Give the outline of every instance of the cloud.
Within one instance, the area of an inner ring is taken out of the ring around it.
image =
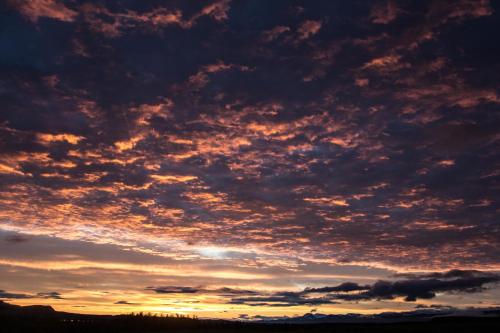
[[[165,287],[149,287],[146,289],[161,294],[216,294],[225,298],[227,304],[242,304],[254,307],[262,306],[279,307],[306,306],[337,304],[341,302],[391,300],[401,297],[408,302],[413,302],[419,299],[434,299],[438,293],[478,293],[486,290],[486,286],[500,282],[500,275],[494,273],[471,270],[467,271],[459,270],[450,270],[452,271],[421,274],[399,274],[398,277],[407,277],[403,280],[390,281],[380,280],[372,284],[361,285],[353,282],[345,282],[336,286],[316,287],[309,287],[299,291],[284,291],[269,293],[261,291],[243,290],[228,288],[211,289],[173,286]]]
[[[347,299],[392,299],[399,296],[404,297],[406,301],[415,301],[418,299],[430,299],[436,297],[436,292],[479,292],[483,290],[483,285],[500,281],[500,277],[495,275],[490,276],[480,276],[468,278],[459,278],[450,280],[432,279],[421,279],[402,281],[391,282],[385,281],[380,281],[374,284],[366,293],[354,296],[355,297],[348,296]]]
[[[376,299],[392,299],[396,297],[404,297],[406,301],[415,301],[420,298],[423,299],[430,299],[436,297],[436,293],[443,292],[462,292],[469,293],[480,292],[484,290],[484,285],[499,282],[500,280],[500,275],[487,272],[454,270],[444,273],[436,273],[419,276],[416,276],[412,279],[390,282],[391,281],[379,281],[371,285],[369,289],[358,294],[338,296],[335,298],[349,300]]]
[[[289,27],[285,26],[277,26],[273,28],[262,32],[262,38],[264,42],[270,42],[276,39],[283,34],[291,30]]]
[[[250,306],[260,307],[264,306],[277,307],[304,306],[311,306],[329,304],[336,304],[336,302],[332,300],[327,297],[306,298],[300,295],[294,294],[285,294],[287,295],[266,296],[244,297],[234,298],[229,301],[228,304],[244,304]]]
[[[228,13],[230,9],[230,5],[231,0],[216,0],[211,3],[203,8],[199,13],[194,16],[192,20],[197,20],[200,16],[205,15],[209,16],[213,18],[217,21],[222,21],[228,19]]]
[[[4,290],[0,290],[0,299],[31,299],[35,298],[44,299],[63,299],[62,295],[58,292],[40,292],[33,295],[32,294],[20,293],[11,293]]]
[[[11,293],[7,292],[4,290],[0,290],[0,299],[29,299],[34,297],[31,295],[20,293]]]
[[[486,285],[500,282],[500,275],[488,272],[452,270],[444,273],[434,273],[418,275],[404,275],[413,278],[399,281],[388,281],[380,280],[370,285],[360,285],[356,283],[346,282],[336,286],[316,288],[307,288],[299,292],[280,292],[265,296],[240,297],[232,298],[229,304],[244,304],[252,306],[288,306],[334,304],[340,301],[350,301],[389,300],[402,296],[406,302],[413,302],[419,299],[430,299],[435,298],[437,293],[477,293],[486,290]],[[320,297],[310,297],[310,294],[324,294]]]
[[[123,300],[121,300],[116,302],[113,304],[120,305],[140,305],[140,303],[133,303]]]
[[[304,289],[303,293],[307,294],[310,293],[320,293],[341,292],[347,292],[365,290],[369,289],[369,286],[361,286],[356,283],[350,282],[346,282],[336,286],[330,287],[312,288],[308,288]]]
[[[36,294],[36,298],[53,299],[63,299],[62,295],[60,293],[56,292],[41,292]]]
[[[131,10],[123,11],[113,11],[104,6],[89,4],[82,5],[80,9],[85,21],[91,30],[100,33],[109,38],[115,38],[121,36],[125,31],[133,29],[141,29],[147,31],[155,31],[171,25],[180,27],[184,29],[189,29],[196,25],[197,21],[204,16],[210,17],[219,22],[226,20],[230,9],[229,0],[217,0],[199,10],[188,19],[184,17],[183,12],[179,9],[172,9],[160,7],[144,12],[139,12]]]
[[[257,292],[249,290],[239,289],[230,288],[226,287],[211,289],[192,287],[176,286],[167,286],[163,287],[147,287],[146,290],[150,290],[160,294],[193,294],[197,293],[204,294],[217,294],[221,296],[248,295],[258,294]]]
[[[298,40],[305,40],[310,38],[316,34],[318,33],[322,26],[322,22],[317,20],[307,20],[303,22],[302,22],[298,28],[297,31],[298,37],[297,35]]]
[[[8,0],[8,3],[13,7],[17,9],[22,15],[26,17],[33,22],[37,22],[39,18],[44,17],[52,19],[66,22],[70,22],[74,21],[78,14],[77,12],[65,6],[62,1],[54,0],[34,0],[30,1],[18,0]]]
[[[400,55],[393,54],[380,57],[376,58],[364,64],[362,68],[365,69],[370,69],[382,73],[386,73],[399,70],[405,68],[412,67],[409,63],[402,62],[401,59],[402,57]]]
[[[493,273],[483,272],[476,270],[466,270],[454,269],[444,272],[437,272],[420,274],[408,273],[402,273],[395,275],[398,277],[403,277],[411,279],[442,279],[465,278],[463,279],[474,278],[479,276],[488,277],[494,277],[497,275]]]
[[[176,89],[181,90],[189,89],[192,90],[199,90],[204,87],[209,83],[209,75],[213,74],[227,71],[232,70],[237,70],[243,72],[253,71],[247,66],[241,65],[229,64],[219,61],[214,63],[205,65],[200,68],[197,72],[189,77],[186,83],[176,86]]]
[[[452,4],[443,3],[435,2],[431,4],[431,12],[434,14],[443,13],[446,15],[444,20],[450,20],[454,19],[458,20],[462,20],[468,17],[476,18],[484,16],[488,16],[493,14],[493,10],[491,7],[489,0],[469,1],[471,0],[461,0],[456,3]]]
[[[146,290],[151,290],[157,293],[162,294],[186,294],[197,293],[201,291],[201,289],[190,287],[169,286],[164,286],[166,287],[147,287]]]
[[[140,28],[144,30],[156,30],[171,25],[175,25],[184,29],[188,29],[194,26],[200,18],[207,16],[219,22],[226,20],[230,9],[230,0],[217,0],[203,7],[188,19],[185,18],[181,10],[158,7],[148,11],[140,12],[132,10],[120,11],[114,11],[109,9],[103,5],[98,5],[90,3],[82,4],[74,8],[68,8],[62,1],[56,0],[34,0],[30,1],[16,0],[8,0],[9,5],[31,21],[36,22],[43,17],[65,22],[84,21],[92,31],[100,33],[110,38],[114,38],[119,36],[126,30],[136,28]]]

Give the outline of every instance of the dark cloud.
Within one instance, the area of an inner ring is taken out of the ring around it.
[[[479,277],[493,277],[498,276],[493,273],[483,272],[475,270],[463,270],[456,269],[443,272],[437,272],[422,274],[406,273],[396,274],[397,277],[403,277],[411,279],[428,279],[432,278],[439,279],[470,278]]]
[[[63,299],[62,295],[58,292],[40,292],[36,294],[32,295],[33,294],[17,293],[11,293],[4,290],[0,290],[0,298],[9,299],[30,299],[34,298],[51,299]]]
[[[246,295],[259,294],[256,292],[251,290],[237,289],[225,287],[223,287],[221,288],[215,289],[214,292],[222,296],[242,295]]]
[[[307,288],[302,292],[306,294],[309,293],[319,293],[340,292],[347,292],[365,290],[369,289],[369,286],[361,286],[356,283],[349,282],[345,282],[337,286],[331,287],[311,288]]]
[[[290,294],[271,296],[253,297],[249,297],[233,298],[227,303],[232,304],[243,304],[251,306],[255,306],[259,307],[262,306],[281,307],[298,306],[302,305],[311,306],[329,304],[334,304],[338,303],[327,297],[305,298],[298,294],[288,293]]]
[[[414,307],[417,309],[425,309],[429,308],[434,309],[442,309],[455,310],[458,309],[452,306],[439,304],[432,304],[428,305],[422,304],[418,304]]]
[[[62,295],[58,292],[39,292],[41,293],[37,293],[36,297],[38,298],[55,299],[63,299]]]
[[[164,286],[166,287],[147,287],[146,290],[151,290],[157,293],[162,294],[188,294],[197,293],[201,291],[202,289],[190,287],[169,286]]]
[[[406,301],[415,301],[419,298],[424,299],[430,299],[436,297],[436,293],[441,292],[464,292],[469,293],[480,292],[485,289],[484,285],[500,281],[500,276],[496,274],[477,272],[473,275],[468,274],[457,277],[453,273],[451,279],[448,275],[442,278],[427,277],[393,282],[385,281],[379,281],[372,285],[368,291],[356,295],[342,296],[341,298],[354,300],[359,299],[392,299],[396,297],[404,297]]]
[[[121,300],[116,302],[113,304],[120,305],[140,305],[140,303],[133,303],[123,300]]]
[[[0,298],[5,299],[25,299],[34,298],[32,297],[34,296],[21,293],[10,293],[4,290],[0,290]]]
[[[499,283],[500,275],[488,272],[452,270],[444,273],[434,273],[418,275],[411,275],[411,279],[395,281],[385,281],[379,280],[371,285],[361,286],[355,283],[347,282],[337,286],[317,288],[307,288],[300,292],[280,292],[267,296],[237,297],[231,299],[230,304],[245,304],[253,306],[288,306],[334,304],[340,301],[359,301],[393,299],[403,297],[405,301],[412,302],[418,299],[430,299],[435,298],[437,293],[478,293],[484,291],[488,284]],[[323,297],[310,297],[309,294],[323,293]]]

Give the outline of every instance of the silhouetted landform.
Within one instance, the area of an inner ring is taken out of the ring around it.
[[[259,316],[256,318],[261,318],[261,322],[272,323],[285,323],[306,324],[329,323],[385,323],[410,322],[419,322],[433,320],[440,318],[471,318],[500,317],[500,308],[475,308],[461,309],[443,306],[429,306],[427,307],[418,307],[415,311],[397,312],[386,312],[368,315],[354,313],[342,314],[338,315],[315,313],[308,313],[302,316],[293,317],[269,318]]]
[[[500,309],[487,309],[467,316],[447,315],[432,315],[431,311],[420,314],[415,311],[401,314],[395,313],[388,313],[372,316],[354,315],[333,315],[307,314],[302,317],[265,320],[257,322],[198,319],[179,315],[167,316],[158,316],[142,314],[118,315],[89,315],[61,312],[55,311],[51,306],[17,306],[0,301],[0,332],[4,333],[30,332],[37,333],[96,332],[121,332],[138,333],[161,332],[182,332],[186,333],[195,332],[211,333],[224,332],[271,332],[275,333],[286,332],[300,333],[305,332],[311,333],[316,332],[360,333],[395,332],[494,332],[500,328]]]

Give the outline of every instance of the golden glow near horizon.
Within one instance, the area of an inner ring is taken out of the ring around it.
[[[4,277],[3,284],[9,293],[27,296],[11,299],[12,303],[21,305],[40,304],[53,306],[56,310],[83,313],[112,314],[138,312],[165,314],[177,313],[205,317],[236,319],[244,313],[249,318],[256,316],[298,316],[311,311],[334,314],[351,313],[373,314],[388,311],[410,311],[416,304],[429,305],[436,304],[435,300],[420,300],[416,303],[407,303],[401,296],[385,301],[368,300],[364,302],[289,306],[253,306],[228,302],[250,291],[264,297],[282,292],[299,292],[307,288],[355,281],[361,285],[370,284],[397,273],[397,267],[388,268],[374,263],[343,264],[337,262],[307,263],[307,258],[294,258],[241,248],[228,248],[213,246],[189,246],[177,257],[172,253],[148,252],[130,245],[99,244],[10,231],[0,228],[0,232],[11,244],[1,243],[0,274]],[[497,293],[481,298],[482,306],[494,305]],[[40,294],[49,293],[55,283],[60,283],[58,295],[54,297],[46,297]],[[449,296],[444,304],[452,304],[463,296]],[[171,241],[172,247],[164,252],[177,252],[173,249],[180,244]],[[38,284],[33,287],[32,278],[37,278]],[[29,249],[23,248],[23,244],[31,244]],[[31,277],[18,280],[19,275]],[[500,271],[500,267],[492,267],[493,271]],[[478,305],[471,300],[470,306]],[[410,271],[402,269],[401,273]]]

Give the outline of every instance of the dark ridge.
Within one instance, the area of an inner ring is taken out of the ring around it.
[[[40,316],[53,315],[57,313],[51,306],[37,305],[25,306],[21,306],[10,304],[0,300],[0,315],[21,315]]]

